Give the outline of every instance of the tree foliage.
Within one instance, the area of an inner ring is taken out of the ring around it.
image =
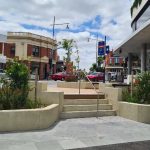
[[[100,56],[98,58],[98,66],[100,66],[103,62],[104,61],[104,57]]]
[[[96,63],[93,63],[91,69],[90,67],[90,71],[95,72],[93,71],[100,72],[104,72],[104,68],[103,68],[99,66],[98,67]]]
[[[69,39],[63,39],[62,44],[63,49],[67,50],[66,51],[66,59],[65,57],[66,61],[66,62],[70,62],[71,60],[72,49],[74,46],[74,40],[73,39],[67,40]]]
[[[133,14],[133,9],[136,8],[141,4],[142,0],[135,0],[131,8],[131,17]]]
[[[134,87],[133,90],[132,95],[131,97],[130,91],[125,91],[123,94],[123,100],[126,101],[135,103],[139,103],[150,104],[150,72],[144,72],[140,74],[139,74],[137,78],[137,83]]]
[[[9,79],[10,80],[3,78],[0,81],[1,88],[0,86],[0,109],[16,109],[27,108],[31,108],[38,107],[39,103],[38,102],[34,102],[30,100],[29,101],[28,94],[30,89],[29,88],[28,82],[29,78],[29,72],[27,66],[21,62],[16,61],[12,62],[8,62],[6,68],[6,74]]]

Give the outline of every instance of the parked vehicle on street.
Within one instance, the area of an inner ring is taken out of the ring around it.
[[[54,81],[61,80],[61,81],[65,80],[66,74],[66,72],[61,72],[57,73],[54,74],[50,75],[49,74],[49,79],[56,80]]]
[[[85,77],[89,78],[89,80],[94,81],[98,81],[96,82],[101,81],[105,80],[104,79],[104,73],[100,72],[94,72],[90,74]]]

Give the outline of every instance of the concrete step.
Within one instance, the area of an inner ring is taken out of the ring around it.
[[[64,105],[63,110],[63,112],[74,111],[92,111],[97,110],[97,105]],[[99,110],[112,110],[112,105],[108,104],[99,104],[98,109]]]
[[[98,95],[96,94],[65,94],[64,97],[64,99],[97,99],[98,97]],[[99,93],[99,99],[104,99],[105,97],[106,96],[102,93]]]
[[[64,99],[64,105],[92,105],[97,104],[97,100],[98,99]],[[106,99],[99,99],[99,102],[98,103],[101,104],[107,104],[110,102]]]
[[[92,111],[74,111],[70,112],[72,111],[68,112],[62,112],[60,117],[63,119],[78,118],[94,117],[98,117],[97,116],[99,117],[106,116],[115,116],[116,115],[116,111],[112,110],[100,110],[99,109],[98,114],[96,110]]]

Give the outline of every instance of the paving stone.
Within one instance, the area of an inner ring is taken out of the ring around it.
[[[59,143],[57,141],[51,140],[52,141],[40,142],[39,142],[35,144],[38,150],[51,150],[49,149],[54,150],[62,150],[63,149]]]
[[[89,118],[83,118],[71,119],[61,120],[51,127],[49,129],[33,131],[13,133],[0,133],[0,150],[31,150],[54,150],[80,148],[90,147],[97,146],[96,148],[100,146],[116,144],[122,143],[126,143],[138,141],[146,141],[150,140],[150,125],[148,124],[139,123],[134,121],[129,120],[116,116],[114,117],[109,117]],[[145,150],[144,148],[140,150]]]

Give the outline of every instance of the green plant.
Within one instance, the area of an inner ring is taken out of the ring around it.
[[[136,8],[141,4],[142,0],[135,0],[131,8],[131,17],[133,14],[133,9]]]
[[[140,103],[139,98],[138,100],[136,91],[133,91],[133,95],[131,97],[131,93],[127,90],[125,91],[123,91],[123,95],[122,100],[127,102],[134,103]]]
[[[138,99],[139,99],[144,103],[150,103],[150,72],[144,72],[140,74],[139,74],[137,78],[138,82],[137,87],[137,95]]]
[[[138,81],[136,85],[134,87],[132,93],[132,97],[131,95],[131,91],[124,91],[123,94],[123,101],[138,103],[141,103],[150,104],[150,72],[144,72],[140,74],[139,74],[137,78],[137,82]]]
[[[10,80],[9,80],[5,78],[1,79],[0,82],[1,87],[0,88],[0,109],[15,109],[30,108],[34,108],[39,106],[40,105],[38,102],[34,102],[32,101],[28,98],[28,94],[30,89],[28,83],[29,78],[29,74],[28,69],[25,64],[21,63],[23,62],[13,61],[15,62],[8,62],[6,68],[6,74]]]
[[[74,46],[74,40],[73,39],[67,40],[69,39],[63,39],[62,44],[62,49],[63,47],[66,51],[66,59],[65,57],[63,58],[67,61],[65,62],[70,62],[71,60],[72,49]]]
[[[65,81],[70,82],[77,82],[77,76],[74,75],[70,75],[65,77]]]
[[[100,66],[103,62],[104,61],[104,57],[100,56],[98,58],[98,66]]]
[[[93,71],[100,72],[104,72],[104,68],[103,68],[99,66],[98,67],[96,63],[93,63],[91,69],[90,67],[90,71],[95,72]]]

